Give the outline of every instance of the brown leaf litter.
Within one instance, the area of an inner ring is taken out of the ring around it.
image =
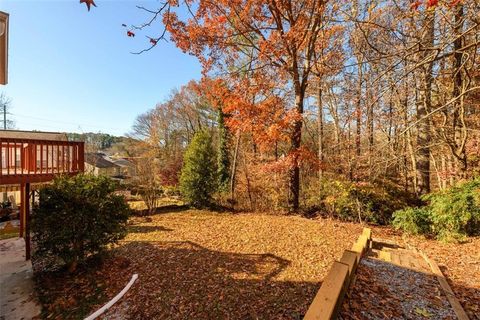
[[[117,294],[128,282],[133,273],[139,273],[139,279],[121,300],[104,315],[103,319],[301,319],[307,310],[333,261],[340,258],[343,250],[349,248],[361,232],[362,225],[325,219],[312,220],[294,216],[279,216],[259,214],[235,214],[193,210],[161,214],[145,218],[131,218],[130,232],[126,239],[113,249],[108,257],[94,268],[84,267],[76,276],[60,273],[47,273],[38,277],[37,286],[42,292],[45,318],[54,319],[79,319],[93,312]],[[462,278],[462,269],[476,267],[479,260],[472,250],[480,247],[478,242],[468,247],[469,253],[468,257],[474,264],[458,265],[454,252],[464,245],[442,247],[442,252],[451,258],[437,261],[445,264],[447,276],[453,276],[449,281],[463,283],[467,281],[477,293],[480,286],[478,280],[472,280],[473,274],[471,270],[463,272],[470,279]],[[373,233],[385,238],[402,240],[398,234],[389,228],[374,228]],[[429,314],[430,310],[420,305],[412,311],[421,317]],[[424,244],[434,252],[434,243],[419,239],[419,244]]]

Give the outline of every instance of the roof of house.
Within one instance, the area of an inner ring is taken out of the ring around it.
[[[30,139],[37,140],[60,141],[68,141],[68,137],[67,137],[66,133],[54,132],[29,131],[18,130],[0,130],[0,138],[11,138]]]
[[[86,153],[85,156],[85,162],[89,164],[98,168],[103,168],[118,167],[118,165],[108,159],[107,159],[105,155],[101,153]]]
[[[119,159],[117,159],[113,160],[114,163],[122,167],[133,167],[134,165],[133,163],[125,159],[121,158]]]

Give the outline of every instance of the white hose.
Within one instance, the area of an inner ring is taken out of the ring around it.
[[[129,282],[122,291],[117,294],[117,295],[101,308],[83,320],[93,320],[95,319],[106,311],[118,301],[130,288],[137,279],[138,278],[138,274],[134,274]]]

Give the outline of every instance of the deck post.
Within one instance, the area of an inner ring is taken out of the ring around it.
[[[20,237],[23,237],[25,242],[25,254],[26,260],[30,259],[31,246],[30,239],[30,200],[31,202],[30,193],[30,183],[21,184],[20,193],[21,191],[21,197],[20,220]]]
[[[23,182],[20,186],[20,207],[19,218],[20,222],[19,235],[20,238],[24,238],[24,231],[25,211],[25,185]]]
[[[78,164],[78,171],[83,172],[84,172],[84,163],[85,159],[84,148],[84,142],[80,142],[79,144],[79,148],[78,153],[79,151]]]
[[[30,200],[31,202],[30,193],[30,183],[25,183],[25,189],[24,193],[25,197],[25,218],[24,222],[25,236],[25,250],[26,250],[25,254],[26,260],[30,260],[31,253],[31,249],[30,228]]]

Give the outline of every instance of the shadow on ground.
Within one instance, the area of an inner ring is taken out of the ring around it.
[[[115,306],[108,314],[112,318],[141,319],[301,319],[306,311],[318,288],[319,283],[280,281],[274,280],[291,262],[271,254],[244,254],[214,251],[190,242],[185,242],[129,242],[118,248],[116,255],[130,257],[130,273],[139,273],[139,279],[119,305]]]
[[[301,319],[321,284],[309,282],[279,281],[275,279],[291,262],[271,254],[246,254],[214,251],[191,242],[134,242],[124,242],[102,261],[92,260],[74,275],[61,271],[37,274],[36,282],[44,309],[43,316],[55,319],[81,319],[100,307],[119,292],[126,284],[134,272],[139,275],[138,280],[118,304],[107,312],[105,319]]]
[[[155,208],[151,213],[148,209],[137,210],[133,210],[136,216],[145,217],[157,214],[169,213],[186,211],[190,209],[190,207],[186,205],[183,205],[174,204],[170,205],[166,205]]]
[[[165,232],[173,231],[173,229],[168,228],[161,226],[153,226],[137,225],[133,225],[128,227],[128,232],[131,233],[147,233],[154,232],[167,231]]]

